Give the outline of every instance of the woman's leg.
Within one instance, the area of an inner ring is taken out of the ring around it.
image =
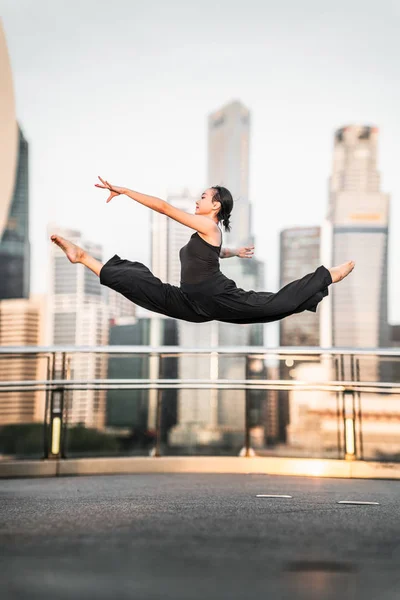
[[[327,269],[324,267],[318,267],[315,272],[307,275],[286,285],[275,294],[271,295],[268,299],[266,305],[270,313],[274,314],[276,310],[284,315],[311,309],[315,312],[318,296],[320,302],[327,293],[327,289],[330,284],[337,283],[343,280],[353,269],[355,265],[354,261],[349,261],[338,266]]]
[[[269,298],[266,305],[270,314],[274,314],[277,309],[281,313],[280,318],[306,310],[310,310],[316,312],[317,305],[324,297],[328,295],[328,286],[334,283],[338,283],[351,273],[355,265],[354,261],[348,261],[348,262],[329,269],[322,267],[317,268],[315,272],[309,274],[298,280],[293,281],[285,286]]]
[[[86,253],[83,249],[58,235],[52,235],[50,239],[63,250],[70,262],[83,264],[100,277],[100,283],[121,294],[132,302],[149,310],[175,318],[193,322],[207,322],[212,320],[207,314],[195,309],[179,287],[163,283],[151,273],[149,269],[142,264],[121,259],[116,255],[104,265],[99,261]]]
[[[245,323],[270,322],[275,321],[305,310],[316,312],[317,306],[328,293],[328,287],[333,283],[337,283],[346,277],[354,268],[354,262],[350,261],[339,266],[328,269],[322,266],[318,267],[315,272],[310,273],[298,280],[292,281],[275,293],[237,290],[231,293],[227,292],[225,296],[215,296],[221,307],[220,312],[216,315],[216,319],[224,322]]]
[[[69,241],[60,236],[56,235],[52,235],[51,240],[62,249],[71,263],[80,263],[87,267],[98,276],[100,275],[100,272],[104,264],[102,263],[85,252],[83,249]]]

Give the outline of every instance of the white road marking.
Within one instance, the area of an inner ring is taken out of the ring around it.
[[[281,495],[263,494],[259,494],[255,497],[262,498],[292,498],[292,496],[288,495]]]
[[[339,504],[344,504],[363,505],[379,505],[379,502],[367,501],[357,501],[345,500],[341,500],[343,501],[338,501]]]

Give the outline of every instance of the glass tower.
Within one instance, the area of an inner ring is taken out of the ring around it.
[[[30,253],[29,230],[29,201],[28,178],[28,144],[19,128],[18,155],[14,190],[4,228],[1,234],[0,247],[0,299],[23,298],[28,298],[30,291]]]

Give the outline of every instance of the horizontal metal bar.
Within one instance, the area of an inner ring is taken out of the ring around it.
[[[272,390],[301,391],[356,392],[387,394],[400,394],[400,384],[389,384],[371,383],[359,384],[361,383],[343,382],[318,383],[287,381],[252,381],[238,382],[227,380],[195,380],[191,381],[187,380],[124,380],[120,383],[115,380],[72,381],[60,380],[46,381],[2,382],[0,392],[63,390],[67,391],[72,390],[131,390],[138,389],[142,390],[161,389],[214,389],[237,390]]]
[[[0,347],[0,354],[40,354],[57,353],[78,354],[82,353],[105,354],[134,354],[178,356],[218,354],[223,355],[256,355],[270,358],[284,356],[330,356],[345,355],[400,358],[400,348],[341,348],[301,347],[283,347],[271,348],[252,346],[247,346],[200,348],[185,348],[178,346],[160,346],[156,347],[150,346],[51,346],[45,347],[25,346]]]
[[[49,385],[53,387],[63,387],[68,388],[74,385],[105,385],[109,384],[118,385],[139,385],[143,386],[152,385],[175,385],[179,387],[186,384],[193,385],[229,385],[242,386],[245,388],[255,388],[260,385],[273,388],[283,385],[296,389],[305,386],[323,387],[330,386],[344,388],[366,387],[378,389],[395,389],[400,393],[400,382],[389,382],[353,381],[348,380],[342,381],[337,380],[321,381],[288,380],[236,379],[153,379],[137,378],[111,379],[101,378],[88,380],[72,379],[34,380],[20,380],[0,381],[0,388],[9,386],[18,385],[22,387],[36,384]]]

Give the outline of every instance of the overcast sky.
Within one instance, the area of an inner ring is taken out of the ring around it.
[[[116,184],[163,197],[186,187],[195,195],[213,183],[206,180],[207,114],[236,98],[251,110],[250,199],[253,205],[257,257],[266,261],[267,287],[272,291],[278,286],[278,233],[283,227],[320,224],[325,215],[334,130],[351,123],[376,125],[380,128],[379,159],[383,191],[391,193],[390,290],[390,321],[400,323],[400,280],[397,266],[400,261],[399,157],[400,151],[400,3],[396,0],[203,0],[199,3],[185,0],[0,0],[0,10],[12,64],[18,120],[30,145],[32,292],[44,292],[48,250],[47,229],[49,221],[82,230],[88,239],[103,244],[106,259],[114,253],[149,264],[150,256],[150,211],[123,196],[105,205],[105,194],[93,187],[98,173]]]

